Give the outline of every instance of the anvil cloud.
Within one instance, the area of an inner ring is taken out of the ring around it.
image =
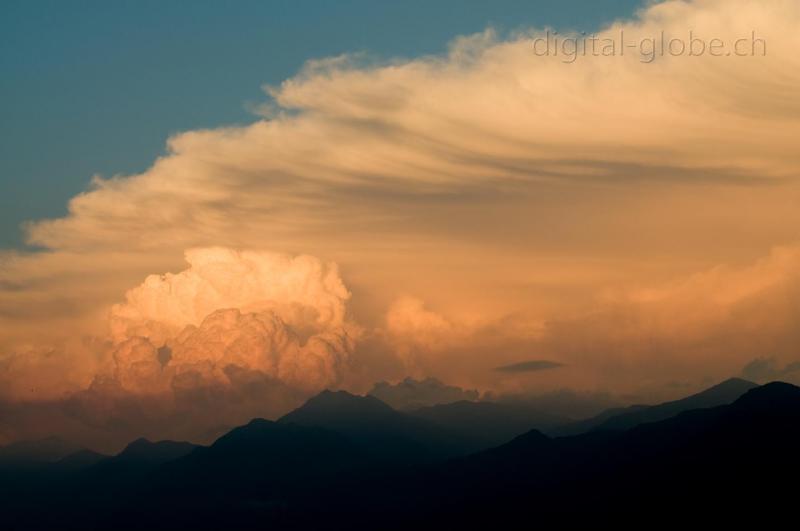
[[[162,389],[153,355],[166,344],[175,364],[209,362],[202,375],[229,383],[223,364],[241,354],[234,365],[257,371],[291,386],[342,385],[365,391],[374,380],[429,375],[464,386],[511,390],[568,387],[635,393],[642,387],[687,380],[696,384],[737,373],[753,359],[768,358],[787,364],[797,360],[798,314],[800,162],[800,4],[793,0],[699,0],[659,2],[605,29],[598,37],[694,34],[729,41],[758,32],[769,48],[765,57],[666,57],[644,64],[638,56],[593,57],[570,63],[533,54],[532,43],[544,28],[498,38],[491,32],[455,39],[447,55],[373,64],[349,56],[312,61],[295,77],[267,90],[272,99],[255,122],[245,126],[183,132],[169,139],[167,152],[142,174],[95,179],[88,191],[72,199],[65,218],[32,221],[25,230],[35,251],[5,251],[0,259],[0,381],[7,400],[51,400],[87,389],[99,374],[112,374],[134,392]],[[564,365],[556,371],[504,373],[491,369],[527,359],[545,359]],[[211,333],[238,334],[245,328],[253,351],[233,353],[226,338],[199,356]]]

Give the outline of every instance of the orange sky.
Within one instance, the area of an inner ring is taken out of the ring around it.
[[[72,201],[66,218],[32,221],[26,228],[29,242],[42,250],[0,253],[0,398],[14,402],[59,400],[111,380],[120,392],[171,403],[176,386],[237,386],[230,369],[256,371],[299,395],[330,386],[365,391],[375,380],[432,375],[455,384],[497,391],[540,391],[564,387],[657,397],[737,374],[749,361],[766,357],[781,366],[800,359],[795,347],[800,331],[798,170],[800,166],[800,5],[795,1],[702,0],[659,3],[607,29],[601,37],[624,33],[631,42],[661,33],[683,37],[689,32],[730,42],[756,31],[766,41],[766,55],[739,57],[664,57],[646,64],[636,55],[583,58],[572,63],[531,53],[535,30],[501,41],[490,32],[454,40],[448,55],[366,66],[353,56],[311,61],[298,76],[268,90],[275,101],[250,125],[180,133],[169,140],[169,151],[142,174],[99,180]],[[563,367],[523,374],[498,373],[494,367],[526,360],[552,360]],[[158,361],[158,349],[167,344],[173,355],[168,364]]]

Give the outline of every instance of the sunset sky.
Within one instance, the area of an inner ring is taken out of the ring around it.
[[[325,387],[365,393],[378,381],[433,377],[452,385],[497,394],[539,394],[560,390],[611,395],[623,403],[667,399],[733,376],[800,382],[800,28],[800,3],[795,0],[573,1],[447,2],[407,2],[378,10],[373,2],[240,2],[230,9],[213,2],[120,2],[7,2],[0,10],[0,117],[0,411],[0,441],[37,434],[45,417],[53,428],[116,444],[109,425],[201,440],[226,421],[279,415]],[[564,38],[593,34],[607,44],[624,35],[626,50],[572,57],[536,54],[533,42],[555,34]],[[689,40],[690,34],[705,41],[705,53],[646,55],[650,39]],[[708,51],[712,39],[725,48],[718,56]]]

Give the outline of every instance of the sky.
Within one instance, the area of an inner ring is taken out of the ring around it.
[[[54,33],[25,31],[38,18],[17,4],[14,31],[3,35],[3,67],[16,72],[2,89],[25,95],[21,106],[9,106],[13,142],[3,146],[3,176],[5,189],[4,230],[27,219],[22,237],[10,235],[0,257],[0,410],[0,439],[27,437],[43,427],[102,440],[107,447],[141,435],[203,441],[227,423],[279,415],[325,387],[365,393],[377,382],[431,378],[490,397],[564,392],[613,397],[623,403],[672,399],[734,376],[796,380],[800,372],[800,247],[798,233],[800,101],[799,6],[795,0],[695,0],[652,3],[639,10],[625,3],[521,3],[479,8],[385,8],[359,3],[309,9],[242,4],[232,13],[213,3],[162,14],[140,2],[87,10],[46,11]],[[173,31],[177,17],[191,22]],[[48,40],[65,31],[66,43]],[[276,32],[261,31],[269,19]]]
[[[306,0],[266,1],[240,0],[223,6],[219,1],[199,0],[187,6],[185,2],[152,0],[107,2],[81,0],[73,2],[4,0],[0,25],[1,112],[0,131],[0,246],[17,247],[25,243],[19,225],[28,220],[65,215],[67,199],[84,190],[93,175],[126,175],[145,170],[164,150],[165,140],[176,132],[198,128],[250,123],[254,118],[251,108],[267,99],[261,86],[278,84],[296,73],[308,59],[362,52],[381,58],[410,57],[443,52],[451,38],[495,27],[502,31],[550,25],[590,31],[632,11],[638,0],[580,0],[573,2],[502,0],[491,2],[455,0],[378,3],[365,0],[330,2]]]

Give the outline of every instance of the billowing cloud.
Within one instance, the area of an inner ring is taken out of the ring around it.
[[[359,331],[358,327],[346,320],[346,302],[350,295],[340,279],[336,266],[309,256],[291,257],[272,253],[238,252],[225,248],[193,249],[185,256],[191,267],[177,274],[153,275],[126,294],[126,303],[113,306],[111,313],[112,336],[117,343],[113,352],[115,377],[126,391],[159,393],[178,382],[197,381],[206,385],[230,383],[229,368],[255,371],[299,389],[317,390],[336,385],[342,378]]]
[[[360,330],[347,316],[346,303],[350,296],[333,264],[325,264],[313,257],[217,248],[197,248],[185,254],[190,267],[176,274],[152,275],[140,285],[128,291],[125,302],[110,309],[109,339],[76,351],[76,345],[62,345],[59,351],[22,352],[5,360],[0,376],[16,383],[3,388],[3,398],[12,400],[31,416],[15,430],[28,435],[36,435],[36,422],[84,440],[89,432],[110,448],[142,433],[205,440],[226,427],[249,420],[252,416],[276,416],[312,393],[338,385],[346,375]],[[70,358],[85,357],[92,346],[96,362],[67,370]],[[59,391],[40,392],[36,386],[53,381],[63,381]],[[77,382],[64,376],[83,370]]]
[[[431,351],[440,351],[449,347],[464,333],[441,315],[425,307],[424,301],[416,298],[405,296],[395,301],[387,311],[386,320],[386,331],[390,342],[394,345],[396,354],[406,363],[407,367],[414,368],[419,361],[419,356]]]
[[[794,0],[674,0],[654,4],[598,33],[598,39],[688,38],[689,34],[729,44],[754,35],[766,42],[766,53],[743,56],[661,56],[647,63],[636,52],[566,61],[534,54],[533,41],[546,33],[539,28],[500,38],[490,31],[456,39],[445,55],[369,64],[347,57],[310,62],[297,76],[269,90],[271,108],[249,125],[183,132],[169,139],[166,153],[142,174],[97,179],[70,202],[67,216],[28,223],[26,234],[34,250],[0,252],[0,394],[10,400],[56,400],[102,386],[140,397],[235,396],[249,387],[296,392],[339,382],[366,391],[374,380],[434,375],[463,387],[515,392],[578,388],[589,393],[608,388],[630,395],[674,381],[718,380],[739,372],[748,361],[767,356],[789,364],[800,339],[798,273],[800,90],[800,5]],[[553,359],[565,367],[515,376],[490,370],[523,359]],[[353,344],[356,328],[365,330],[363,341]],[[279,255],[229,249],[269,249]]]
[[[111,309],[112,333],[116,339],[141,335],[157,342],[175,335],[188,325],[198,325],[213,312],[220,309],[235,308],[245,312],[272,312],[288,325],[302,331],[342,327],[345,323],[345,305],[350,296],[341,279],[335,264],[323,264],[316,258],[309,256],[292,257],[280,254],[248,251],[240,252],[220,247],[193,249],[186,252],[186,260],[191,267],[177,274],[151,275],[143,283],[126,294],[126,303],[116,305]]]

